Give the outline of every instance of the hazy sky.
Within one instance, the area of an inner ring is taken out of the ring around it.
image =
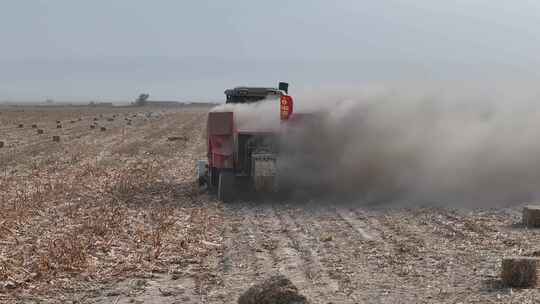
[[[49,0],[3,0],[0,13],[0,100],[42,100],[46,98],[61,100],[129,100],[141,92],[149,92],[154,99],[222,99],[224,88],[237,85],[275,85],[278,80],[289,80],[292,89],[307,89],[330,85],[366,83],[405,79],[518,78],[539,79],[540,55],[540,1],[474,0],[381,0],[365,1],[357,0],[325,1],[321,0],[271,1],[221,1]]]

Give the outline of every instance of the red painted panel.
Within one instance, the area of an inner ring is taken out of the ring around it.
[[[210,112],[208,115],[208,135],[225,135],[232,134],[234,122],[233,121],[233,112]]]
[[[233,112],[210,112],[208,116],[208,122],[207,126],[208,136],[208,159],[210,167],[221,168],[233,168],[233,130],[234,126],[233,119]]]
[[[292,115],[293,111],[293,99],[291,96],[287,95],[282,95],[280,101],[280,116],[281,120],[288,120],[291,115]]]

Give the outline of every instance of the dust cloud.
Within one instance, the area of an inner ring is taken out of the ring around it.
[[[302,189],[319,197],[323,195],[371,204],[382,202],[484,207],[524,202],[540,198],[540,92],[532,86],[500,84],[496,85],[472,86],[469,82],[449,85],[389,86],[316,90],[295,96],[295,113],[300,114],[297,121],[282,130],[282,146],[279,160],[280,182],[286,188]],[[266,126],[270,116],[278,119],[279,113],[268,112],[269,101],[258,105],[227,106],[234,108],[240,126],[260,123]]]
[[[265,131],[270,132],[276,132],[280,130],[280,120],[279,113],[280,107],[278,98],[269,98],[253,103],[222,104],[211,109],[211,112],[233,112],[234,119],[236,128],[239,130],[243,130],[257,132],[261,132]]]

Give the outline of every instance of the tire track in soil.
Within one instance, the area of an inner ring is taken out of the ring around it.
[[[320,249],[321,262],[328,272],[330,277],[338,282],[340,290],[346,298],[349,303],[355,303],[363,298],[354,291],[361,290],[366,287],[364,281],[367,281],[369,271],[366,258],[362,251],[363,247],[368,244],[364,238],[355,231],[352,230],[350,224],[344,221],[339,215],[334,208],[329,208],[317,207],[312,212],[311,216],[305,217],[303,213],[296,214],[295,219],[304,223],[306,231],[310,235],[319,237],[321,241]]]
[[[416,300],[454,303],[465,300],[462,295],[471,289],[471,281],[475,281],[475,276],[470,274],[474,267],[470,262],[476,259],[476,253],[470,252],[470,238],[449,238],[447,234],[440,234],[440,230],[447,229],[448,234],[457,231],[456,235],[465,235],[460,229],[449,229],[446,224],[440,227],[440,221],[434,219],[441,215],[441,209],[437,213],[432,209],[427,221],[419,216],[424,211],[412,210],[393,210],[382,216],[382,227],[385,238],[389,239],[393,245],[393,251],[400,257],[393,265],[395,269],[405,280],[404,285],[414,293]],[[455,297],[456,291],[460,291],[461,296]],[[460,240],[465,241],[460,245]],[[459,278],[455,273],[460,273]]]
[[[436,276],[435,272],[439,272],[438,267],[443,267],[440,253],[435,249],[434,244],[429,241],[429,236],[424,233],[414,225],[413,221],[414,215],[407,210],[386,210],[379,213],[378,220],[380,223],[381,236],[391,245],[385,251],[394,258],[389,260],[391,270],[398,275],[402,292],[407,293],[417,301],[430,299],[440,291],[433,288],[432,278]]]
[[[224,217],[228,222],[224,224],[223,234],[224,244],[223,252],[218,261],[206,261],[203,263],[206,269],[217,271],[215,275],[218,279],[214,282],[209,281],[201,282],[202,286],[201,289],[206,295],[208,303],[235,303],[240,295],[258,276],[258,272],[265,267],[262,265],[257,265],[259,262],[255,254],[255,249],[252,223],[256,222],[253,218],[253,213],[248,211],[248,208],[244,203],[231,204],[224,205]]]
[[[438,298],[443,302],[452,303],[468,300],[464,296],[473,290],[480,294],[490,288],[490,283],[498,280],[499,276],[498,269],[500,261],[501,253],[506,251],[508,255],[515,255],[512,242],[505,244],[508,239],[513,240],[512,237],[485,224],[490,219],[471,211],[467,213],[441,208],[431,208],[427,209],[414,210],[411,220],[410,229],[417,229],[420,234],[424,234],[427,241],[433,249],[434,253],[429,253],[428,256],[437,256],[440,264],[422,271],[435,274],[431,280],[433,289],[443,290],[432,298]],[[505,222],[502,218],[496,222]]]
[[[262,220],[258,223],[271,238],[271,244],[273,244],[274,264],[274,272],[282,274],[286,276],[297,286],[300,291],[308,290],[311,286],[310,281],[306,274],[306,268],[305,261],[302,257],[302,253],[298,251],[298,241],[287,234],[287,228],[277,214],[276,207],[265,204],[260,210],[260,216]]]
[[[113,291],[109,291],[109,295],[108,299],[98,299],[95,303],[111,303],[118,304],[141,303],[153,303],[158,304],[181,303],[190,304],[201,303],[199,297],[195,292],[195,286],[194,281],[187,278],[178,278],[172,279],[167,275],[161,275],[153,275],[151,279],[146,280],[138,279],[132,279],[122,283]],[[110,296],[117,293],[117,296]]]
[[[294,248],[299,252],[302,259],[303,270],[308,280],[308,285],[309,296],[313,303],[327,303],[331,302],[344,303],[349,303],[345,294],[340,291],[339,282],[330,276],[327,269],[321,261],[321,236],[310,234],[305,224],[304,217],[310,217],[309,210],[302,209],[298,210],[286,208],[280,209],[280,207],[274,206],[275,210],[280,210],[276,213],[284,230],[284,233],[289,239]]]
[[[288,277],[313,303],[328,303],[337,299],[335,295],[339,288],[336,281],[328,277],[315,251],[311,246],[315,241],[301,230],[288,212],[287,207],[276,205],[264,204],[256,208],[255,238],[259,241],[258,248],[262,247],[268,250],[271,256],[263,255],[259,257],[265,266],[260,268],[267,269],[271,266],[270,270],[263,270],[266,275],[281,273]]]
[[[486,249],[478,244],[471,246],[472,244],[477,243],[479,238],[474,236],[468,231],[465,217],[454,214],[449,210],[437,208],[438,209],[421,210],[415,211],[412,228],[415,228],[424,232],[428,241],[434,249],[440,258],[440,266],[435,266],[436,270],[431,271],[437,275],[431,281],[435,289],[444,290],[441,296],[433,294],[434,298],[438,298],[441,302],[454,303],[468,300],[463,295],[468,293],[473,289],[481,289],[481,282],[478,278],[485,277],[484,274],[476,274],[478,265],[481,270],[482,264],[491,263],[483,257],[481,252]],[[486,269],[494,269],[493,265],[488,265]],[[425,213],[429,211],[429,215]]]
[[[344,221],[366,241],[374,241],[380,238],[374,231],[368,230],[366,220],[366,216],[356,213],[355,214],[352,210],[339,208],[335,211]]]
[[[277,257],[274,251],[274,243],[266,237],[272,231],[265,230],[261,223],[265,220],[266,216],[258,207],[253,206],[245,207],[247,213],[249,213],[247,227],[250,238],[250,244],[257,262],[256,265],[256,271],[254,279],[259,279],[268,275],[274,272],[274,265],[277,261]]]
[[[323,265],[328,269],[331,277],[338,281],[340,288],[352,303],[403,303],[414,302],[409,289],[402,286],[403,280],[390,265],[396,257],[387,251],[393,246],[383,237],[374,241],[368,241],[338,213],[348,212],[333,208],[316,207],[313,217],[302,218],[308,232],[313,235],[325,236],[328,240],[320,247]],[[377,215],[362,210],[360,218],[367,219],[361,224],[365,229],[374,235],[380,235],[379,222],[371,219]],[[300,221],[298,215],[296,220]]]
[[[331,295],[337,288],[337,283],[325,275],[322,267],[315,254],[308,248],[303,245],[308,237],[294,232],[296,225],[289,215],[276,210],[277,208],[267,204],[257,205],[246,203],[240,203],[232,207],[227,205],[224,217],[230,220],[224,230],[224,252],[219,263],[220,286],[209,286],[209,303],[234,303],[242,293],[254,283],[262,280],[270,275],[280,273],[288,277],[299,289],[303,293],[310,297],[313,303],[327,303],[335,298]],[[329,291],[329,286],[333,286],[335,290]]]

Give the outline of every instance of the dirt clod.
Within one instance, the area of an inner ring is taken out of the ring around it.
[[[282,275],[277,275],[271,277],[259,284],[257,284],[248,289],[244,294],[242,294],[238,300],[238,304],[300,304],[309,303],[303,295],[299,294],[298,290],[289,279]]]
[[[332,235],[327,234],[322,236],[321,237],[321,241],[326,242],[332,241],[333,239]]]
[[[166,139],[169,141],[174,141],[184,140],[188,139],[184,136],[171,136]]]

